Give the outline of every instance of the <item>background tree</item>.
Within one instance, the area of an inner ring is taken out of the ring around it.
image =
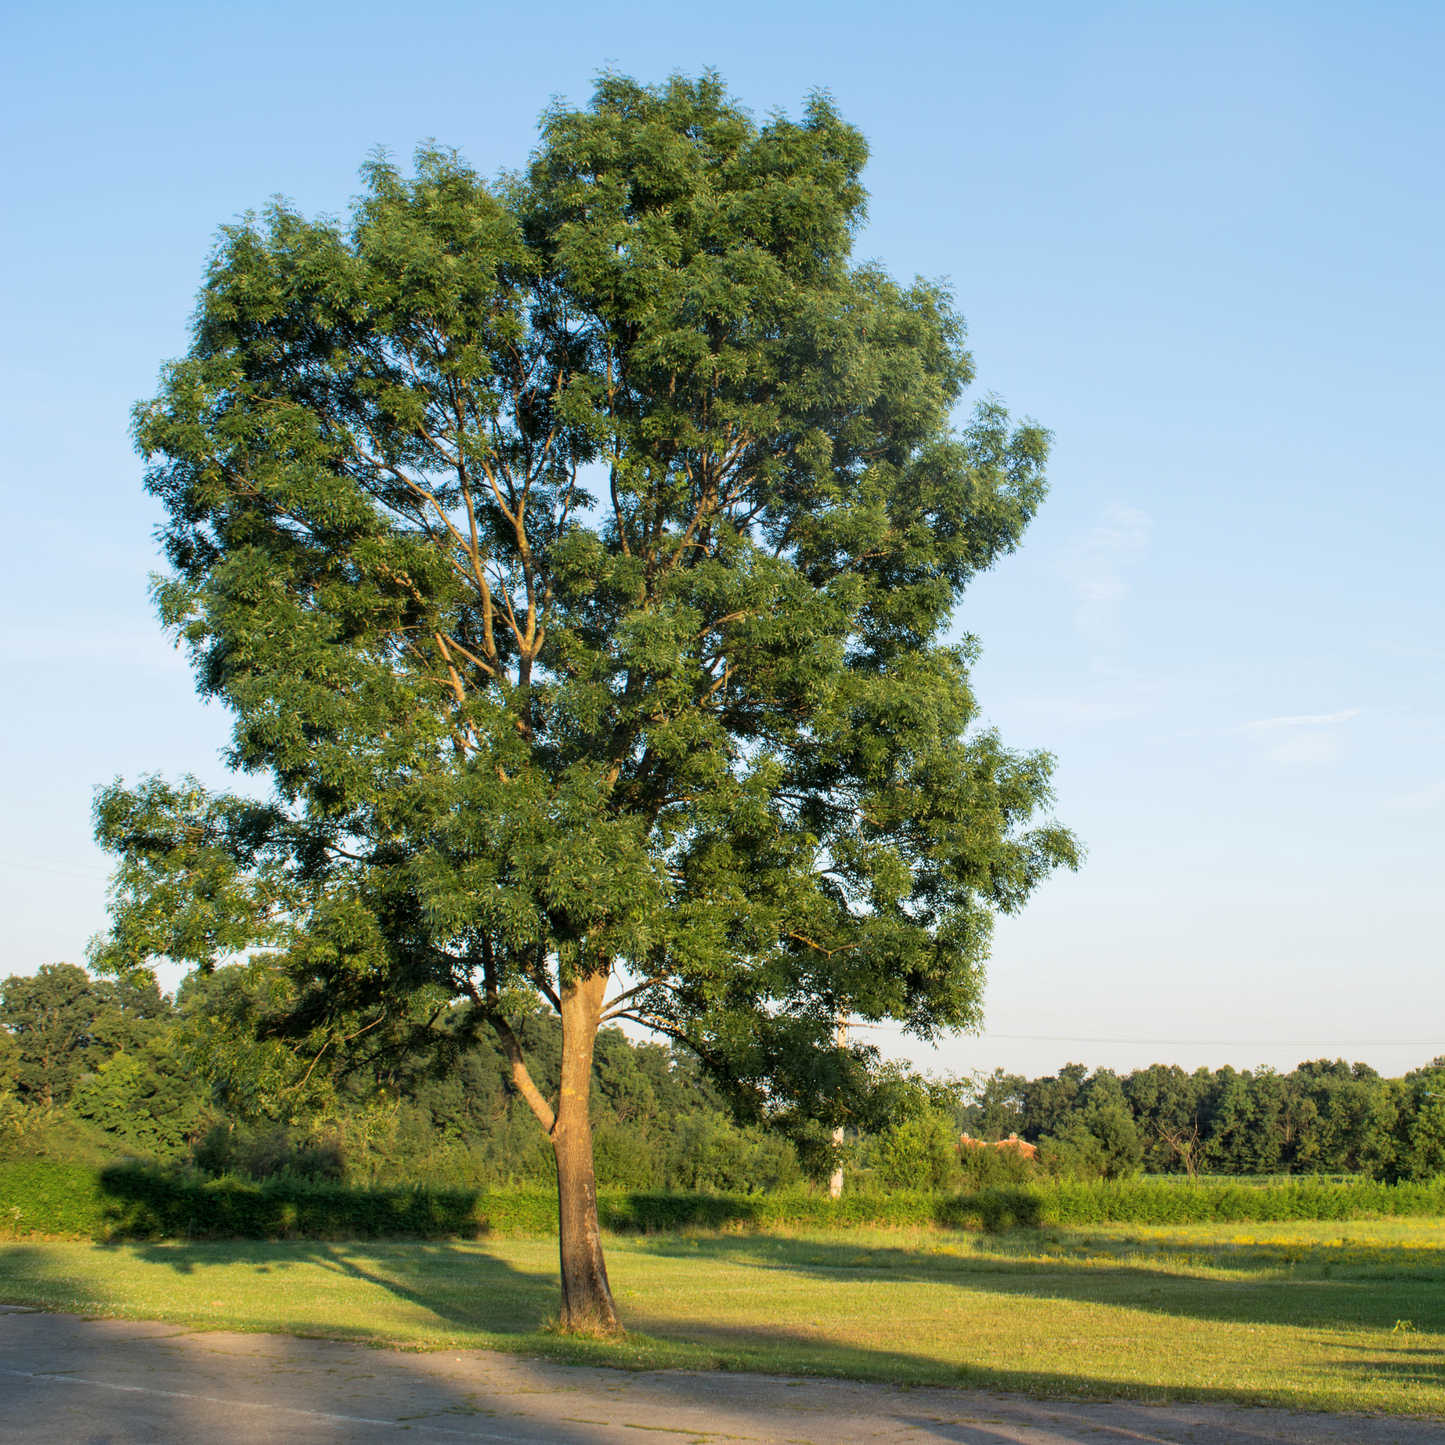
[[[207,1123],[206,1102],[173,1045],[174,1033],[167,1029],[138,1048],[117,1050],[79,1082],[69,1104],[74,1115],[107,1136],[128,1153],[155,1158],[183,1157]]]
[[[1143,1165],[1147,1171],[1163,1173],[1183,1168],[1192,1179],[1198,1175],[1204,1140],[1208,1133],[1215,1090],[1213,1076],[1206,1067],[1187,1075],[1179,1066],[1154,1065],[1134,1072],[1124,1080],[1125,1092],[1138,1121],[1144,1148]]]
[[[1042,1137],[1041,1161],[1049,1168],[1086,1177],[1121,1178],[1138,1172],[1145,1146],[1121,1082],[1112,1071],[1101,1069],[1082,1082],[1062,1116],[1057,1118],[1051,1133]],[[1060,1073],[1066,1077],[1070,1066]]]
[[[1382,1141],[1390,1134],[1394,1119],[1394,1106],[1378,1072],[1365,1064],[1326,1059],[1302,1062],[1291,1077],[1314,1110],[1314,1125],[1297,1140],[1292,1163],[1298,1172],[1355,1173],[1367,1167],[1380,1154]]]
[[[1086,1086],[1089,1072],[1086,1065],[1079,1063],[1066,1063],[1056,1076],[1046,1076],[1026,1082],[1021,1092],[1022,1104],[1019,1133],[1032,1140],[1059,1133],[1077,1106]]]
[[[66,1102],[84,1074],[91,1073],[120,1048],[144,1048],[173,1010],[151,979],[94,980],[85,970],[72,964],[59,963],[40,967],[33,976],[10,976],[0,983],[0,1026],[9,1034],[6,1069],[21,1098],[49,1107]]]
[[[20,1048],[12,1034],[0,1025],[0,1095],[10,1095],[18,1086],[18,1074],[22,1064]]]
[[[973,371],[947,291],[849,262],[867,148],[824,97],[760,127],[712,75],[650,87],[608,75],[587,109],[553,108],[531,168],[493,193],[452,153],[422,150],[412,181],[378,158],[348,227],[279,207],[224,231],[202,290],[193,346],[136,417],[173,574],[158,590],[162,617],[190,646],[200,688],[234,710],[233,764],[272,781],[269,803],[209,797],[192,784],[110,788],[98,803],[99,838],[123,857],[103,964],[124,973],[163,955],[200,964],[259,945],[295,1028],[319,1050],[373,1028],[397,1043],[427,1034],[453,997],[471,1001],[466,1027],[491,1026],[557,1159],[563,1321],[615,1325],[597,1223],[589,1093],[596,1036],[605,1019],[632,1018],[692,1048],[742,1115],[785,1127],[817,1166],[833,1129],[865,1108],[871,1050],[833,1044],[837,1018],[897,1019],[922,1039],[977,1024],[992,916],[1017,909],[1049,870],[1077,859],[1072,837],[1035,817],[1048,801],[1049,757],[1011,752],[977,721],[967,675],[975,644],[945,641],[952,608],[969,578],[1015,546],[1042,496],[1047,434],[985,400],[961,436],[948,419]],[[557,1092],[538,1087],[516,1024],[544,1000],[561,1018]]]
[[[1424,1068],[1412,1071],[1393,1083],[1390,1100],[1391,1126],[1388,1139],[1374,1141],[1373,1162],[1376,1175],[1390,1180],[1407,1179],[1425,1180],[1445,1173],[1445,1058],[1437,1058]]]
[[[1001,1068],[975,1081],[969,1102],[958,1111],[957,1122],[960,1129],[975,1138],[990,1142],[1005,1138],[1011,1133],[1023,1133],[1028,1127],[1024,1121],[1024,1109],[1030,1082],[1022,1076],[1006,1074]]]

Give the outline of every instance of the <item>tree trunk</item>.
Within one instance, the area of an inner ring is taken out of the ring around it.
[[[614,1330],[621,1327],[610,1290],[600,1237],[589,1104],[593,1052],[608,974],[601,972],[561,987],[562,1047],[560,1094],[551,1136],[557,1164],[559,1215],[559,1242],[562,1297],[561,1322],[567,1329]]]

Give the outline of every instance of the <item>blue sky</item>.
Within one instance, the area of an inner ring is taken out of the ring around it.
[[[186,667],[157,631],[145,593],[156,517],[127,438],[128,409],[186,343],[186,322],[215,227],[279,192],[309,211],[344,212],[363,156],[379,144],[404,157],[426,136],[457,147],[485,174],[524,162],[549,96],[584,102],[605,65],[648,80],[712,65],[759,115],[826,88],[872,142],[870,223],[858,249],[897,273],[950,277],[970,326],[980,385],[1056,431],[1051,497],[1020,552],[975,586],[958,619],[985,647],[975,678],[985,715],[1011,743],[1057,753],[1058,813],[1090,846],[1089,862],[998,929],[985,1034],[925,1050],[884,1031],[878,1042],[936,1069],[1053,1072],[1062,1063],[1292,1066],[1303,1058],[1346,1056],[1395,1074],[1445,1052],[1440,830],[1445,820],[1441,284],[1445,10],[1436,5],[736,4],[731,6],[296,3],[9,6],[0,24],[7,159],[0,301],[0,495],[6,543],[0,609],[6,705],[0,715],[0,975],[80,957],[104,918],[104,864],[88,838],[92,788],[119,775],[191,771],[219,784],[226,716],[195,701]]]

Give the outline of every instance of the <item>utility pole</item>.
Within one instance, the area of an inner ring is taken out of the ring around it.
[[[842,1197],[844,1174],[840,1159],[830,1179],[829,1193],[831,1198],[836,1199]],[[840,1050],[846,1046],[847,1032],[846,1016],[840,1014],[837,1021],[835,1033],[835,1044]],[[836,1147],[842,1145],[844,1134],[843,1127],[839,1125],[833,1129],[833,1141]]]

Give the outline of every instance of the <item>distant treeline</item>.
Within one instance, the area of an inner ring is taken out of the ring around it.
[[[1176,1066],[1157,1064],[1122,1075],[1069,1063],[1057,1075],[1031,1079],[998,1071],[979,1082],[973,1101],[959,1112],[965,1129],[978,1138],[997,1139],[1013,1134],[1040,1145],[1043,1164],[1053,1172],[1120,1178],[1137,1173],[1247,1176],[1361,1174],[1388,1181],[1429,1179],[1445,1173],[1445,1058],[1396,1079],[1386,1079],[1366,1064],[1323,1059],[1303,1063],[1286,1075],[1271,1070],[1199,1069],[1189,1073]]]
[[[48,1158],[98,1164],[126,1157],[183,1165],[206,1177],[299,1178],[380,1187],[404,1183],[442,1190],[549,1183],[554,1168],[548,1143],[510,1083],[507,1060],[485,1031],[473,1035],[465,1007],[438,1008],[434,1048],[424,1054],[310,1058],[294,1043],[266,1037],[256,974],[240,966],[190,978],[173,1001],[151,985],[94,979],[81,968],[60,964],[0,982],[0,1158]],[[1121,1076],[1070,1064],[1056,1076],[1031,1080],[998,1072],[962,1086],[899,1090],[899,1114],[890,1124],[847,1140],[851,1190],[1013,1187],[1037,1177],[1116,1179],[1138,1174],[1366,1175],[1385,1181],[1445,1175],[1445,1060],[1400,1078],[1387,1081],[1365,1065],[1319,1060],[1287,1073],[1152,1067]],[[598,1181],[603,1188],[747,1195],[806,1183],[792,1144],[762,1128],[736,1124],[720,1095],[688,1055],[610,1029],[597,1039],[593,1113]],[[518,1027],[530,1070],[544,1093],[558,1088],[561,1034],[554,1015],[535,1009]],[[1040,1146],[1037,1162],[1013,1151],[958,1148],[961,1132],[989,1142],[1014,1134]]]

